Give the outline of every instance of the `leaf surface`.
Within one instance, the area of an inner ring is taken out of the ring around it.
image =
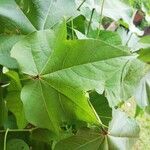
[[[23,140],[19,139],[12,139],[8,141],[7,144],[7,150],[29,150],[29,147]]]
[[[41,30],[53,27],[55,25],[60,22],[63,18],[69,19],[70,17],[74,17],[78,15],[76,8],[76,4],[75,6],[74,0],[58,0],[60,1],[48,0],[44,1],[38,0],[20,0],[1,0],[0,3],[0,27],[1,25],[0,34],[0,65],[2,65],[9,68],[16,68],[18,67],[16,62],[15,59],[11,58],[9,53],[13,45],[23,37],[23,35],[26,35],[37,30]]]
[[[97,40],[65,40],[63,36],[61,41],[58,40],[59,35],[55,36],[54,32],[49,30],[34,32],[16,44],[10,54],[18,61],[22,72],[30,76],[31,79],[21,92],[21,98],[23,102],[27,118],[29,122],[42,128],[47,128],[55,131],[59,131],[59,126],[64,122],[70,122],[73,115],[77,119],[90,123],[99,124],[97,116],[89,104],[86,91],[95,90],[102,94],[105,90],[110,105],[113,106],[117,104],[121,99],[125,99],[131,96],[131,93],[138,79],[137,77],[128,76],[133,71],[139,73],[137,66],[133,60],[134,59],[127,50],[112,46],[104,42]],[[132,86],[125,85],[130,81],[132,82]]]
[[[9,111],[13,113],[16,118],[16,120],[18,128],[24,128],[27,124],[23,107],[23,104],[20,98],[20,94],[22,87],[18,74],[16,72],[9,70],[5,70],[7,71],[2,71],[10,78],[10,82],[8,88],[8,93],[5,98],[6,104],[7,107]]]
[[[138,105],[142,108],[146,108],[146,109],[150,108],[150,94],[149,96],[150,90],[150,72],[147,72],[143,77],[140,82],[135,92],[135,99]]]
[[[123,112],[116,110],[113,113],[113,119],[110,123],[108,131],[94,131],[91,129],[83,129],[78,131],[77,134],[71,137],[61,141],[56,144],[55,149],[56,150],[62,149],[63,150],[70,150],[68,149],[77,150],[85,150],[83,149],[92,150],[107,150],[111,149],[120,150],[120,149],[125,150],[131,149],[133,145],[139,136],[139,127],[135,121],[127,116]]]
[[[112,118],[112,108],[109,107],[108,101],[104,95],[99,95],[99,94],[95,92],[91,92],[93,93],[90,93],[90,100],[92,105],[99,116],[103,124],[107,126],[109,123],[109,122]]]
[[[8,30],[12,32],[17,30],[17,32],[25,34],[33,32],[33,31],[43,29],[50,28],[59,22],[64,17],[69,18],[73,16],[76,16],[77,11],[76,10],[76,6],[74,2],[74,0],[61,0],[57,1],[51,0],[42,1],[38,0],[34,1],[35,0],[25,0],[21,1],[9,0],[1,0],[0,3],[0,20],[1,18],[0,24],[3,28],[2,29]]]

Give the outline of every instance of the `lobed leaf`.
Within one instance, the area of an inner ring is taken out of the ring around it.
[[[27,85],[25,85],[21,93],[21,98],[23,102],[27,120],[31,123],[42,128],[47,128],[56,132],[58,132],[62,123],[78,119],[90,123],[99,124],[99,120],[89,104],[88,99],[86,95],[86,91],[95,90],[102,94],[104,90],[111,106],[118,104],[120,100],[130,97],[138,79],[140,73],[138,69],[140,64],[135,66],[134,59],[127,50],[112,46],[104,42],[97,40],[74,40],[72,41],[63,39],[59,41],[54,32],[50,30],[46,30],[35,32],[27,36],[13,47],[11,54],[18,62],[20,66],[20,70],[24,73],[30,76],[31,79]],[[138,77],[129,76],[132,71],[137,72]],[[132,82],[132,86],[125,85],[130,81]]]
[[[113,119],[110,124],[109,127],[108,131],[103,131],[105,130],[100,131],[96,131],[91,129],[82,129],[77,132],[77,134],[69,138],[63,140],[57,143],[55,147],[55,150],[61,150],[59,149],[66,150],[70,150],[68,149],[77,150],[75,149],[82,150],[86,149],[89,150],[107,150],[111,149],[120,150],[120,149],[125,150],[131,149],[133,145],[139,136],[139,127],[136,122],[132,119],[127,117],[123,112],[116,110],[115,110],[113,114]]]

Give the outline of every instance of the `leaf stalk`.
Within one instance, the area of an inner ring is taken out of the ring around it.
[[[92,21],[93,16],[94,14],[95,8],[93,8],[92,11],[90,18],[90,19],[87,30],[87,34],[86,35],[90,34],[89,33],[90,28]]]
[[[83,0],[82,2],[77,9],[79,12],[80,10],[80,9],[82,6],[86,1],[87,0]]]
[[[102,19],[103,14],[104,4],[105,0],[102,0],[102,4],[100,14],[100,18],[98,31],[97,37],[98,37],[100,33],[101,23],[102,25],[102,21],[103,17]]]

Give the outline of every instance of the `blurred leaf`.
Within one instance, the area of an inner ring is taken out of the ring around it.
[[[129,6],[118,0],[112,0],[110,4],[110,1],[109,0],[105,0],[104,2],[103,15],[104,16],[106,16],[113,19],[113,20],[117,21],[122,18],[126,23],[129,23],[131,19],[132,10]],[[102,1],[96,0],[86,0],[84,4],[83,4],[81,8],[81,13],[82,11],[87,12],[83,10],[87,7],[88,7],[90,11],[94,8],[96,11],[96,13],[100,14],[101,12],[102,5]],[[77,3],[78,5],[81,4],[82,0],[77,0]]]
[[[148,35],[143,37],[139,40],[143,43],[150,44],[150,35]]]
[[[138,36],[134,33],[130,31],[128,31],[123,28],[119,28],[117,31],[120,36],[122,41],[122,45],[124,46],[128,46],[131,50],[133,52],[137,51],[142,48],[146,48],[147,46],[147,44],[144,44],[140,42],[140,37]]]
[[[108,31],[104,30],[100,30],[98,38],[97,36],[98,30],[90,30],[89,35],[90,38],[92,38],[96,39],[97,38],[107,43],[112,45],[116,45],[117,46],[122,44],[121,41],[121,39],[117,32]]]
[[[2,88],[0,85],[0,127],[2,127],[7,119],[7,115],[8,111],[7,113],[6,102],[4,100],[2,93]]]
[[[9,110],[10,111],[15,115],[17,123],[18,128],[24,128],[27,124],[27,123],[24,112],[22,101],[20,99],[20,92],[10,92],[5,99],[7,102],[7,106]]]
[[[86,18],[83,16],[81,15],[79,16],[73,20],[73,28],[79,31],[84,34],[85,34],[86,28]]]
[[[16,119],[14,115],[10,114],[9,114],[6,121],[5,121],[4,125],[4,129],[17,129]]]
[[[38,141],[42,142],[49,143],[53,140],[54,136],[53,138],[54,134],[53,136],[52,132],[48,131],[50,130],[44,129],[35,129],[37,130],[33,130],[30,137],[32,140]]]
[[[147,108],[148,110],[148,106],[150,109],[150,72],[147,72],[146,75],[144,75],[140,82],[138,87],[137,88],[135,92],[135,99],[138,105],[142,108]]]
[[[17,68],[18,66],[16,60],[10,57],[10,51],[14,44],[18,41],[24,37],[25,36],[19,35],[14,35],[0,34],[0,65],[2,65],[9,68]]]
[[[7,106],[8,110],[12,112],[15,115],[18,127],[20,128],[24,128],[26,126],[27,122],[25,116],[24,110],[23,108],[23,104],[20,98],[21,88],[22,90],[22,85],[21,85],[19,77],[17,73],[13,71],[6,71],[5,73],[9,78],[10,76],[10,83],[8,87],[8,92],[9,92],[6,97],[5,100],[7,102]]]
[[[137,105],[136,104],[135,117],[134,115],[135,118],[144,113],[143,109],[142,109]]]
[[[138,58],[143,61],[147,63],[150,63],[150,47],[148,48],[147,48],[140,50],[139,55],[139,57]]]
[[[52,150],[51,145],[52,144],[48,144],[38,141],[32,141],[32,146],[31,146],[33,150]]]
[[[29,147],[23,140],[19,139],[12,139],[8,141],[7,144],[7,150],[29,150],[30,148]]]

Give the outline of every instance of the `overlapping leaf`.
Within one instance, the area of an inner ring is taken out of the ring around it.
[[[2,68],[0,65],[0,127],[2,127],[7,119],[7,114],[8,112],[7,111],[6,104],[4,100],[4,96],[3,93],[4,89],[3,86],[2,88],[3,84],[6,84],[4,83],[3,83]]]
[[[113,115],[113,119],[110,124],[109,127],[108,131],[102,130],[104,131],[93,131],[90,129],[84,129],[77,132],[77,134],[71,137],[61,141],[56,144],[55,149],[56,150],[61,150],[59,149],[66,150],[70,150],[70,149],[74,150],[78,149],[79,150],[85,150],[83,149],[90,150],[127,150],[131,149],[133,145],[139,136],[139,127],[136,122],[132,119],[127,117],[124,113],[119,111],[115,111]]]
[[[2,32],[6,30],[18,32],[20,33],[20,32],[24,34],[34,32],[32,31],[48,28],[50,28],[56,24],[64,17],[68,18],[76,15],[76,7],[73,0],[61,0],[57,1],[49,0],[44,1],[36,0],[37,1],[31,0],[16,1],[14,0],[1,0],[0,3],[0,20],[1,18],[0,25],[4,28],[1,28]]]
[[[149,109],[150,107],[150,94],[149,96],[150,90],[150,72],[147,72],[145,76],[144,75],[139,84],[139,85],[136,90],[135,95],[136,100],[138,105],[142,108],[144,108]]]
[[[50,129],[56,132],[59,130],[59,127],[62,123],[69,122],[76,116],[77,119],[96,124],[99,122],[94,112],[89,104],[86,92],[94,89],[100,93],[103,93],[105,88],[105,93],[110,105],[114,106],[120,101],[130,97],[137,83],[140,74],[139,67],[143,67],[142,63],[134,60],[134,59],[127,50],[115,47],[98,40],[82,40],[66,41],[63,36],[57,34],[57,38],[52,30],[48,30],[42,31],[34,32],[16,44],[13,48],[11,54],[18,62],[22,72],[30,76],[30,82],[23,88],[21,96],[24,106],[27,118],[28,121],[37,126]],[[130,75],[133,72],[137,75],[134,77]],[[129,82],[132,83],[130,86]],[[64,28],[62,28],[63,32]]]
[[[22,150],[20,149],[25,150],[29,150],[29,147],[23,140],[19,139],[12,139],[8,141],[7,144],[7,150]]]
[[[12,68],[16,68],[18,67],[16,62],[15,59],[11,58],[10,55],[10,51],[13,45],[22,38],[24,37],[20,35],[10,35],[0,34],[0,65],[7,66],[5,67]]]
[[[86,0],[81,7],[81,14],[83,14],[89,22],[91,16],[92,10],[93,9],[95,10],[92,19],[92,27],[95,28],[99,28],[99,23],[100,17],[104,16],[113,19],[114,21],[118,21],[118,20],[122,19],[123,21],[127,26],[132,33],[135,33],[141,36],[142,36],[144,32],[138,29],[133,23],[133,19],[132,14],[134,17],[134,13],[132,9],[127,5],[122,2],[123,1],[117,0],[111,0],[111,4],[109,0],[100,1],[98,0]],[[77,5],[81,4],[82,2],[82,0],[76,0]],[[102,16],[101,15],[102,13]]]
[[[142,37],[140,41],[145,44],[147,44],[147,48],[143,49],[139,52],[139,59],[140,59],[145,62],[149,63],[150,61],[150,43],[149,45],[150,41],[150,36],[144,36],[143,39]]]
[[[125,15],[123,14],[125,13],[119,13],[120,14],[118,15],[117,15],[118,13],[117,13],[115,12],[119,10],[118,9],[114,9],[114,7],[112,7],[114,4],[114,1],[112,1],[113,3],[110,4],[112,5],[109,5],[107,0],[104,1],[104,10],[102,7],[102,1],[96,0],[88,0],[84,1],[84,3],[82,3],[83,1],[81,0],[76,0],[77,7],[78,5],[79,7],[81,3],[82,5],[81,4],[80,10],[81,14],[83,14],[86,18],[86,19],[90,20],[90,16],[93,8],[94,9],[95,9],[93,20],[94,24],[97,21],[98,24],[100,18],[99,14],[101,13],[101,9],[103,9],[102,13],[108,17],[112,18],[112,19],[117,20],[120,19],[121,18],[120,15]],[[128,12],[130,8],[128,6]],[[117,19],[116,19],[116,15],[117,16]],[[117,0],[117,2],[118,4],[118,0]],[[119,4],[121,3],[122,4],[120,1]],[[116,7],[118,6],[117,4]],[[125,7],[124,9],[126,9]],[[113,8],[113,12],[112,10]],[[97,19],[96,17],[97,15]]]
[[[112,119],[112,108],[109,107],[108,101],[104,95],[99,95],[99,94],[95,92],[91,92],[90,95],[90,101],[92,105],[97,113],[101,120],[104,125],[108,125],[110,120]]]
[[[148,44],[150,43],[150,35],[148,35],[143,37],[142,37],[140,41],[143,43]]]
[[[122,41],[122,45],[125,45],[123,46],[127,45],[131,50],[133,52],[137,51],[142,48],[146,48],[150,46],[148,43],[148,38],[146,37],[141,38],[137,36],[138,35],[132,32],[129,32],[126,30],[122,28],[119,28],[117,31],[120,36]]]
[[[120,35],[115,32],[108,31],[102,30],[100,30],[99,35],[100,36],[97,36],[98,30],[91,30],[87,36],[86,36],[80,32],[76,30],[75,31],[76,34],[78,39],[86,39],[88,38],[99,39],[106,42],[106,43],[116,46],[122,45]]]
[[[139,106],[142,108],[144,108],[149,109],[150,107],[150,98],[149,94],[150,90],[150,79],[149,66],[147,66],[148,70],[147,68],[144,73],[146,74],[144,75],[143,76],[143,77],[140,82],[135,93],[135,97]],[[147,36],[143,37],[140,41],[145,44],[148,44],[148,48],[147,48],[140,50],[139,55],[139,57],[138,58],[147,63],[149,63],[150,61],[150,49],[149,44],[150,40],[150,36]]]
[[[9,92],[5,98],[6,104],[7,107],[9,111],[13,113],[16,118],[16,120],[18,128],[23,128],[27,125],[27,121],[26,120],[24,111],[22,102],[20,98],[20,94],[22,87],[22,85],[21,85],[19,77],[17,73],[13,71],[5,70],[4,73],[10,78],[10,82],[8,88],[8,92]]]
[[[5,102],[2,95],[2,88],[0,85],[0,127],[2,127],[3,126],[5,121],[6,121],[7,117],[7,110]]]
[[[13,45],[22,38],[22,35],[25,35],[34,31],[52,27],[58,23],[62,18],[66,17],[66,19],[67,19],[73,16],[73,17],[77,15],[76,6],[73,0],[61,0],[57,1],[49,0],[44,1],[36,0],[38,1],[30,0],[22,0],[24,1],[16,0],[1,0],[0,3],[0,55],[0,64],[9,68],[17,68],[17,65],[15,60],[9,57],[9,52]]]

